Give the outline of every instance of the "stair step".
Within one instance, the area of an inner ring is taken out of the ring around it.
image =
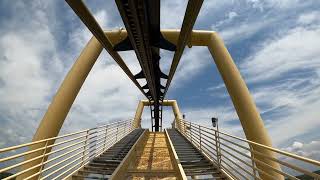
[[[89,163],[91,166],[116,166],[120,163],[106,163],[108,162],[105,163],[101,162],[97,162],[94,161]]]
[[[93,160],[94,163],[103,163],[103,164],[107,163],[116,164],[120,164],[121,162],[121,160],[117,160],[107,159],[97,159],[99,158]]]
[[[113,171],[117,168],[115,167],[102,167],[92,166],[88,165],[90,166],[86,166],[83,168],[87,170],[100,171]]]
[[[95,179],[104,180],[108,180],[109,178],[94,177],[91,177],[79,175],[74,175],[73,174],[72,179],[77,180],[77,179],[81,180],[86,179]]]
[[[107,170],[96,169],[95,171],[93,170],[81,170],[77,172],[80,174],[95,174],[108,175],[112,174],[112,171],[111,170],[107,171]]]

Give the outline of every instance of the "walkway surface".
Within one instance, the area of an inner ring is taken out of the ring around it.
[[[177,179],[175,173],[177,172],[174,168],[173,162],[175,161],[171,158],[169,150],[170,146],[167,141],[164,132],[151,132],[146,135],[147,136],[142,146],[137,149],[136,157],[134,161],[131,162],[128,168],[127,174],[127,178],[136,180],[149,179],[151,180],[156,179],[174,180]]]

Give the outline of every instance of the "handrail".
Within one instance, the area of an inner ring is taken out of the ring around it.
[[[133,119],[119,121],[108,124],[63,135],[55,137],[44,139],[38,141],[22,144],[0,149],[0,172],[8,172],[12,174],[3,180],[13,179],[34,169],[39,169],[39,171],[25,177],[25,179],[32,179],[36,177],[40,179],[45,179],[54,174],[54,178],[64,179],[66,177],[70,176],[72,173],[86,165],[91,159],[98,156],[136,128],[133,127]],[[43,161],[42,162],[26,169],[22,166],[39,159]],[[28,156],[41,151],[40,155],[28,160],[22,160]],[[41,143],[46,144],[46,145],[33,150],[29,150],[30,147]],[[49,141],[56,141],[55,143],[47,146]],[[52,151],[46,151],[50,148],[53,148]]]
[[[273,177],[268,175],[267,171],[257,168],[256,164],[276,173],[288,179],[298,179],[296,175],[304,174],[315,179],[320,179],[320,175],[312,172],[310,170],[297,165],[303,163],[309,165],[317,169],[320,169],[320,162],[312,159],[294,154],[245,139],[223,132],[219,131],[216,129],[204,126],[181,119],[177,119],[175,122],[175,128],[196,147],[210,158],[214,164],[215,164],[229,175],[235,179],[257,179],[261,179],[259,173],[271,178]],[[278,156],[281,155],[282,159],[271,157],[258,151],[258,148],[270,151],[275,152]],[[282,166],[282,170],[279,170],[260,160],[262,158],[278,163]],[[294,163],[283,160],[283,157],[290,158]],[[257,148],[253,149],[253,146]]]
[[[0,149],[0,153],[4,153],[3,152],[9,151],[20,148],[33,145],[37,144],[51,140],[62,139],[60,138],[68,137],[70,136],[79,134],[85,132],[89,130],[92,130],[100,128],[107,126],[113,125],[119,122],[123,122],[125,121],[119,121],[117,122],[115,122],[110,124],[98,126],[90,129],[87,129],[71,133],[55,137],[44,139],[36,141],[29,143],[22,144],[18,145],[5,148]],[[131,119],[130,121],[132,121]]]

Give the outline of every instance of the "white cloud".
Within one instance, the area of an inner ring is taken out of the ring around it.
[[[320,67],[320,60],[319,62],[320,52],[316,47],[320,47],[320,27],[310,29],[302,27],[298,27],[286,33],[282,36],[278,37],[277,36],[271,40],[267,40],[255,53],[246,59],[244,61],[240,66],[243,72],[249,81],[258,81],[272,79],[282,76],[286,73],[291,72],[295,70],[308,70]]]
[[[301,148],[303,147],[303,144],[299,142],[297,142],[295,141],[292,146],[294,149]]]
[[[53,96],[57,90],[64,77],[76,59],[87,42],[92,36],[83,24],[80,28],[66,29],[68,36],[63,42],[66,48],[69,44],[72,49],[56,49],[57,41],[50,23],[54,21],[55,16],[47,16],[45,12],[55,6],[47,6],[41,3],[33,2],[32,5],[20,3],[14,5],[25,10],[8,19],[7,27],[1,28],[2,36],[0,39],[0,98],[1,96],[0,108],[2,125],[0,129],[0,136],[9,138],[4,142],[0,142],[5,146],[12,145],[24,142],[30,141],[34,132]],[[105,123],[111,120],[129,118],[134,116],[135,109],[141,94],[131,81],[129,81],[125,74],[105,52],[103,52],[89,75],[73,105],[63,126],[62,133],[86,128],[93,127],[100,123]],[[97,21],[104,27],[111,27],[108,21],[108,14],[104,11],[94,12]],[[130,54],[123,54],[123,55],[134,72],[138,71],[135,61]],[[20,28],[20,18],[25,16],[26,12],[30,20],[26,26]]]
[[[47,99],[51,94],[52,88],[56,82],[54,76],[62,72],[63,67],[59,55],[56,54],[56,46],[54,38],[48,25],[49,21],[44,14],[43,9],[37,7],[40,4],[32,4],[36,9],[28,14],[30,20],[27,25],[22,25],[19,21],[24,15],[24,7],[28,5],[21,2],[15,5],[17,12],[21,9],[21,12],[15,14],[17,16],[8,18],[7,26],[1,29],[2,35],[0,39],[0,77],[1,81],[0,94],[1,99],[0,106],[2,125],[0,129],[0,136],[8,138],[6,142],[10,144],[20,142],[24,142],[31,137],[39,120],[42,115],[47,104]]]
[[[283,150],[300,155],[306,157],[308,157],[314,159],[320,159],[320,141],[315,141],[307,142],[303,143],[298,141],[294,141],[290,146],[283,148]]]
[[[244,22],[240,24],[237,25],[237,27],[233,26],[221,29],[218,32],[226,43],[229,44],[239,42],[239,41],[247,39],[251,37],[259,31],[271,24],[274,21],[269,19],[268,20],[262,21]],[[211,28],[214,30],[216,29],[215,25],[214,24]]]
[[[301,136],[308,132],[316,132],[318,128],[316,128],[320,126],[319,118],[320,114],[317,107],[319,107],[320,105],[320,101],[315,101],[305,105],[298,108],[292,109],[288,113],[288,114],[282,116],[277,120],[270,121],[267,125],[274,143],[278,146],[290,139],[294,137]],[[317,92],[319,93],[319,89]]]
[[[172,28],[176,29],[176,28],[180,29],[183,21],[183,19],[187,4],[187,1],[182,0],[170,1],[172,0],[168,0],[164,1],[161,1],[161,8],[160,12],[161,16],[160,22],[161,20],[161,29],[165,29]]]
[[[241,69],[247,79],[251,84],[264,83],[260,86],[253,89],[253,94],[256,101],[261,108],[261,112],[273,114],[272,119],[267,119],[267,125],[274,143],[278,146],[290,139],[297,136],[302,136],[307,132],[313,132],[315,128],[320,126],[318,118],[320,115],[317,109],[320,105],[320,101],[317,99],[320,89],[319,75],[317,70],[320,65],[320,54],[316,47],[320,46],[319,41],[320,29],[298,27],[280,37],[264,43],[262,47],[258,49],[255,53],[243,62]],[[302,121],[304,125],[301,125]]]
[[[228,15],[228,19],[232,19],[238,16],[238,14],[236,12],[232,11],[233,12],[229,12]]]
[[[282,148],[282,150],[295,154],[308,158],[315,160],[320,160],[320,141],[310,141],[304,142],[294,141],[292,144],[284,148]],[[288,157],[289,156],[280,156],[279,159],[299,167],[313,171],[319,170],[319,167],[303,161]],[[291,174],[296,175],[300,175],[304,173],[300,172],[287,168],[283,168],[283,170]]]
[[[303,25],[311,25],[313,23],[319,24],[320,18],[320,12],[316,11],[311,11],[313,12],[310,12],[303,14],[299,16],[297,22]]]
[[[190,80],[190,77],[192,77],[199,73],[202,69],[210,64],[214,65],[213,61],[209,52],[207,48],[203,47],[193,47],[190,49],[185,48],[185,52],[181,59],[178,67],[176,71],[175,76],[173,79],[172,85],[177,86],[175,85],[182,84],[187,80]]]
[[[309,2],[298,0],[246,0],[247,2],[248,3],[252,5],[252,7],[259,9],[262,11],[263,11],[268,8],[285,9],[285,10],[294,8],[298,6],[302,6],[309,3]]]

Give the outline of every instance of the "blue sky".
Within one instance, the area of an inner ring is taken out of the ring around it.
[[[320,105],[320,4],[319,0],[264,0],[245,0],[233,1],[205,0],[194,29],[217,31],[222,37],[241,72],[257,104],[275,146],[284,149],[314,158],[320,157],[319,149]],[[91,37],[90,33],[64,1],[44,0],[22,1],[0,0],[0,148],[7,146],[29,141],[59,85],[84,46]],[[231,101],[207,49],[203,47],[186,48],[168,94],[168,99],[177,99],[183,113],[185,113],[188,120],[207,125],[213,115],[218,117],[221,129],[243,137],[243,133]],[[62,133],[91,127],[117,119],[124,119],[133,117],[138,100],[143,97],[107,53],[103,51],[78,96],[63,126]],[[114,1],[85,1],[104,30],[117,29],[124,27]],[[183,0],[171,1],[161,1],[161,28],[180,28],[187,2]],[[120,53],[134,73],[140,71],[137,60],[132,52]],[[167,72],[174,53],[162,51],[161,67]],[[165,108],[164,117],[165,125],[169,125],[173,118],[170,109]],[[144,125],[149,126],[149,111],[144,112]]]

